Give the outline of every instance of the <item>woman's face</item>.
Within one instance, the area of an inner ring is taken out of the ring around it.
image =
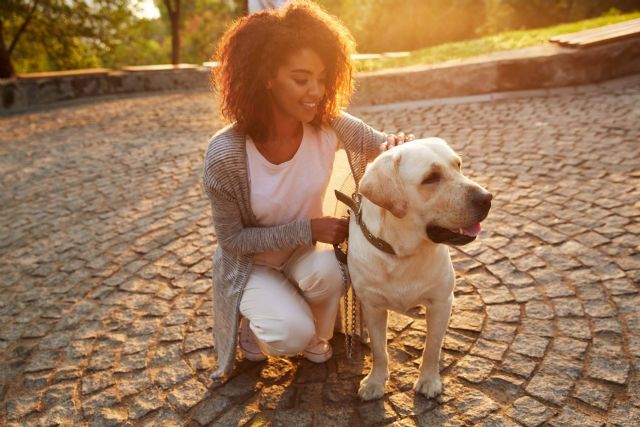
[[[294,118],[305,123],[311,122],[316,114],[320,103],[325,94],[325,86],[326,72],[325,67],[319,55],[312,50],[305,48],[289,56],[288,60],[278,68],[276,76],[267,82],[267,87],[272,95],[272,101],[275,112],[289,118]]]

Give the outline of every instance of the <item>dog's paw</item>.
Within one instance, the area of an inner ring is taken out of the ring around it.
[[[361,399],[367,401],[381,398],[384,394],[385,382],[377,381],[368,376],[361,381],[358,393]]]
[[[429,398],[437,397],[442,391],[442,384],[439,375],[420,377],[416,382],[414,387],[415,391],[424,395]]]

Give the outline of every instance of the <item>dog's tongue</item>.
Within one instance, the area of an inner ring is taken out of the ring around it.
[[[477,236],[480,232],[481,231],[481,227],[480,222],[469,227],[463,228],[461,229],[461,233],[465,235],[473,237]]]

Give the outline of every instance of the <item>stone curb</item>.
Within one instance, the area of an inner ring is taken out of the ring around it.
[[[595,83],[640,72],[640,37],[590,48],[576,49],[547,44],[523,49],[492,53],[488,55],[427,66],[422,65],[371,72],[357,73],[356,78],[357,89],[352,102],[353,106],[374,105],[437,98],[467,96],[498,92],[551,88]],[[205,88],[210,86],[210,68],[193,66],[176,69],[154,69],[130,71],[112,71],[97,73],[37,78],[17,78],[0,80],[0,90],[2,101],[0,105],[0,115],[28,111],[34,108],[82,98],[153,91]]]

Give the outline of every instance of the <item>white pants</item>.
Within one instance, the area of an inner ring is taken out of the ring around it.
[[[263,353],[273,356],[286,356],[301,353],[316,334],[320,338],[328,340],[333,336],[334,326],[343,287],[341,271],[332,247],[300,246],[289,258],[283,266],[254,265],[240,302],[240,312],[250,323],[250,328],[258,339],[258,343]]]

